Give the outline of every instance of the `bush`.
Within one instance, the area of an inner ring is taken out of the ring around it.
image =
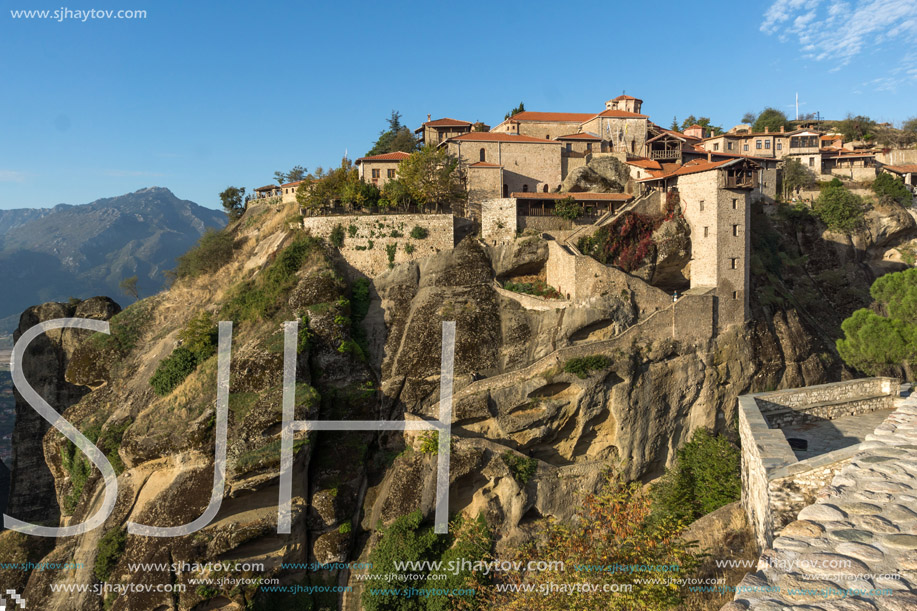
[[[503,288],[510,291],[520,293],[533,295],[549,299],[563,299],[563,295],[553,287],[541,280],[537,280],[531,283],[521,282],[518,283],[509,281],[504,283]]]
[[[212,273],[220,269],[232,259],[233,253],[233,237],[225,231],[217,231],[213,229],[207,229],[194,247],[177,259],[178,264],[173,273],[176,278],[196,277],[208,273]]]
[[[741,494],[741,456],[739,450],[722,435],[715,436],[706,429],[697,429],[690,441],[677,451],[675,463],[652,489],[656,518],[673,518],[690,522],[724,505],[738,500]]]
[[[182,345],[194,354],[198,362],[202,362],[217,352],[218,328],[208,311],[202,311],[192,318],[186,326],[179,334]]]
[[[150,380],[150,384],[158,396],[165,396],[169,394],[183,382],[196,368],[198,364],[197,358],[193,352],[183,346],[179,346],[167,357],[160,363]]]
[[[354,237],[357,235],[358,231],[358,227],[354,224],[350,224],[348,228],[348,233],[349,237]]]
[[[416,224],[412,230],[411,229],[410,236],[411,238],[419,240],[428,237],[428,230]]]
[[[663,223],[665,217],[656,218],[629,211],[611,224],[602,227],[591,236],[581,238],[578,244],[580,251],[591,256],[603,264],[614,264],[629,273],[641,265],[646,258],[652,254],[655,245],[652,239],[653,232]]]
[[[409,255],[413,253],[415,250],[414,244],[408,243],[404,245],[404,249],[405,253],[409,254]]]
[[[573,221],[580,217],[584,214],[584,210],[583,206],[579,204],[571,197],[568,197],[556,202],[554,209],[552,212],[555,216],[568,220]]]
[[[501,456],[502,460],[507,466],[515,479],[523,485],[527,484],[537,470],[537,460],[533,458],[521,456],[507,450]]]
[[[439,448],[439,435],[438,431],[427,431],[421,434],[420,439],[421,441],[419,451],[426,454],[437,455]]]
[[[844,187],[830,184],[821,192],[814,205],[814,212],[831,230],[841,232],[851,232],[859,226],[864,216],[864,211],[862,199]]]
[[[397,249],[397,243],[390,243],[386,245],[386,252],[388,260],[388,264],[389,268],[394,268],[394,262],[395,256]]]
[[[564,372],[574,374],[581,379],[586,379],[592,371],[608,368],[612,363],[610,359],[602,355],[590,355],[592,356],[574,358],[565,362],[563,369]]]
[[[121,528],[115,528],[105,533],[99,541],[97,555],[95,560],[93,573],[100,582],[105,582],[109,577],[113,568],[117,563],[125,548],[127,534],[125,529]]]
[[[877,176],[872,185],[872,189],[876,194],[880,201],[889,201],[907,206],[911,204],[913,200],[913,196],[907,188],[902,180],[896,178],[885,172],[881,172]]]
[[[330,233],[329,239],[332,245],[338,248],[342,247],[344,243],[345,231],[342,225],[338,224],[335,225]]]

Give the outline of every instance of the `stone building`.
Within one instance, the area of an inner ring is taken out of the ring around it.
[[[719,332],[733,324],[743,324],[749,318],[749,297],[747,292],[749,273],[750,239],[747,232],[750,220],[749,195],[757,188],[759,179],[759,166],[745,157],[717,161],[697,159],[670,171],[657,172],[653,177],[643,179],[639,182],[649,188],[678,193],[681,210],[690,228],[691,246],[690,280],[692,289],[708,288],[716,293],[716,314],[715,327]]]
[[[381,189],[387,182],[396,178],[399,164],[405,159],[411,156],[409,153],[399,151],[395,152],[363,157],[359,158],[355,162],[358,167],[359,175],[360,179],[364,181],[372,184]]]
[[[508,196],[512,192],[547,192],[559,189],[562,183],[561,142],[515,134],[492,132],[472,132],[448,139],[442,146],[447,146],[450,154],[458,159],[469,173],[469,183],[475,184],[476,196],[482,199]],[[493,190],[494,170],[490,165],[471,167],[481,163],[499,166],[502,181],[497,190]],[[477,177],[483,171],[487,176]]]
[[[284,184],[280,186],[282,201],[284,203],[290,203],[296,201],[296,192],[300,185],[312,181],[301,180]]]
[[[583,123],[594,117],[595,113],[538,112],[533,111],[522,111],[503,121],[492,129],[491,132],[526,136],[546,140],[552,140],[561,136],[582,131],[580,128]]]
[[[884,165],[881,169],[882,171],[903,179],[905,185],[913,188],[917,187],[917,164],[906,164],[904,165]]]
[[[419,127],[414,133],[418,135],[418,140],[425,146],[435,146],[452,137],[471,132],[473,127],[472,123],[465,121],[448,118],[443,118],[435,120],[430,120],[430,115],[428,115],[428,120]]]
[[[255,199],[266,199],[272,197],[277,197],[281,195],[281,187],[278,185],[266,185],[253,190],[255,195]]]

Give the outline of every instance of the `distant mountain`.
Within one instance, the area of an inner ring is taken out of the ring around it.
[[[69,297],[86,298],[97,295],[107,295],[126,305],[128,298],[121,294],[117,284],[124,278],[137,275],[141,297],[159,291],[165,283],[164,271],[175,267],[176,258],[188,250],[208,228],[222,228],[226,222],[226,214],[178,198],[167,188],[152,187],[117,197],[101,199],[85,205],[60,205],[47,209],[0,210],[0,320],[0,332],[8,333],[17,325],[19,315],[27,306],[52,301],[66,301]]]

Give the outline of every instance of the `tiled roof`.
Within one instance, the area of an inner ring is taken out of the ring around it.
[[[593,117],[594,113],[573,113],[551,112],[523,111],[512,116],[507,120],[516,121],[556,122],[581,123]]]
[[[560,200],[572,197],[575,201],[626,201],[632,199],[632,195],[625,193],[603,193],[581,192],[548,193],[528,192],[514,192],[510,194],[512,198],[521,199],[552,200]]]
[[[905,174],[908,173],[917,173],[917,164],[906,164],[902,165],[887,165],[883,168],[893,171],[892,172]]]
[[[679,167],[673,171],[656,172],[652,177],[641,179],[637,182],[644,182],[666,178],[691,174],[708,171],[736,163],[740,159],[728,159],[720,161],[710,162],[706,160],[698,159],[687,163]]]
[[[472,123],[465,121],[448,118],[442,118],[437,120],[427,121],[421,125],[435,127],[445,127],[449,126],[462,127],[471,126]]]
[[[636,100],[643,101],[638,98],[636,98],[632,96],[622,94],[613,99],[612,101],[629,100]]]
[[[486,162],[477,162],[472,164],[467,167],[474,168],[502,168],[503,166]]]
[[[649,170],[662,170],[662,167],[658,161],[653,160],[644,158],[638,159],[631,159],[625,162],[629,165],[632,165],[638,167]]]
[[[356,163],[360,163],[364,161],[402,161],[410,156],[410,154],[405,152],[398,151],[394,152],[362,157],[356,160]]]
[[[590,116],[587,120],[597,117],[628,118],[647,118],[649,116],[622,110],[609,109],[595,115]]]
[[[298,185],[304,182],[312,182],[312,180],[308,179],[303,179],[303,180],[282,184],[281,187],[290,187]]]
[[[555,144],[560,145],[560,142],[527,136],[514,134],[509,134],[497,132],[472,132],[449,138],[447,142],[455,141],[490,142],[513,142],[524,143]]]
[[[577,133],[559,136],[555,139],[560,140],[581,140],[600,141],[601,139],[597,136],[588,132],[580,132],[582,133]]]
[[[273,185],[268,185],[257,188],[253,190],[257,192],[263,191],[267,191],[274,190],[280,188],[279,186]]]

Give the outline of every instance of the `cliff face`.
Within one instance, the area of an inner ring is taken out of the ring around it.
[[[415,509],[432,517],[437,456],[423,452],[420,433],[302,432],[295,434],[291,535],[276,534],[283,358],[282,321],[301,320],[295,402],[297,419],[358,420],[427,418],[437,416],[442,320],[456,321],[455,390],[449,513],[484,514],[503,553],[528,539],[539,517],[569,518],[577,494],[597,489],[603,469],[617,465],[631,478],[647,480],[658,475],[697,426],[729,431],[735,416],[735,397],[743,392],[831,381],[853,374],[839,363],[832,345],[840,320],[861,303],[875,274],[896,264],[893,252],[913,237],[914,223],[896,212],[871,220],[866,230],[850,238],[828,234],[816,222],[755,215],[754,320],[745,328],[731,328],[711,341],[685,341],[649,313],[670,300],[663,291],[628,277],[633,290],[603,293],[566,309],[532,308],[492,281],[542,275],[549,248],[539,237],[491,249],[470,238],[430,258],[397,266],[373,280],[368,294],[348,276],[338,253],[288,226],[293,207],[252,207],[232,228],[233,258],[213,274],[179,280],[170,290],[135,304],[112,319],[113,339],[49,337],[27,378],[84,433],[91,431],[120,474],[117,505],[102,529],[36,547],[32,538],[0,533],[3,556],[83,562],[83,569],[31,573],[25,593],[31,604],[44,609],[102,608],[97,595],[54,594],[48,586],[57,580],[92,584],[103,538],[129,521],[168,527],[194,521],[206,508],[213,477],[216,356],[207,357],[175,390],[160,398],[149,384],[159,364],[183,344],[178,337],[201,312],[234,323],[230,386],[227,482],[222,508],[211,524],[193,535],[158,539],[127,534],[122,551],[109,560],[108,581],[139,584],[180,583],[188,586],[184,594],[131,593],[103,601],[113,610],[239,608],[256,599],[256,587],[198,587],[189,580],[220,574],[174,572],[168,563],[234,560],[265,564],[246,576],[279,577],[287,582],[319,583],[317,575],[281,569],[281,563],[346,561],[367,557],[379,526]],[[97,511],[103,490],[96,471],[80,472],[80,453],[26,414],[17,425],[17,465],[19,517],[77,523]],[[61,304],[47,304],[24,314],[22,332],[37,321],[62,315]],[[507,455],[535,459],[536,474],[525,482],[515,475]],[[573,353],[605,356],[595,368],[564,370]],[[28,494],[20,494],[27,477],[19,465],[42,466],[46,475]],[[348,572],[322,573],[321,583],[360,584]],[[74,315],[109,317],[117,310],[101,302]],[[131,573],[129,562],[163,563],[162,569]],[[18,574],[0,574],[1,585],[26,586]],[[43,453],[25,443],[26,438],[43,441]],[[357,599],[346,597],[343,605],[358,609]]]

